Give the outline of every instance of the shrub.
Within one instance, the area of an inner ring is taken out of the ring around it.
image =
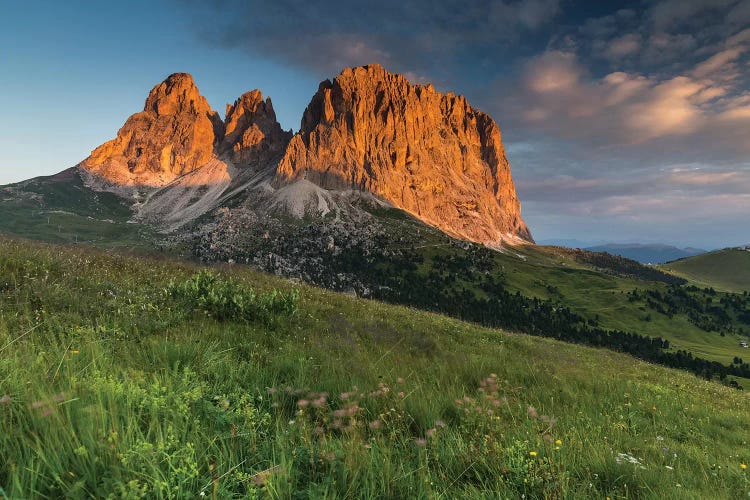
[[[196,309],[221,321],[235,321],[271,323],[277,319],[293,316],[296,312],[300,293],[296,289],[286,293],[275,290],[264,293],[259,293],[237,281],[230,278],[223,278],[209,271],[201,271],[187,280],[180,282],[171,281],[166,291],[173,299],[184,302],[187,306]]]

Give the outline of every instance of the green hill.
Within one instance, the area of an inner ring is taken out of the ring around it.
[[[661,268],[690,280],[702,286],[710,286],[717,289],[737,292],[750,291],[750,251],[737,249],[725,249],[664,264]]]
[[[53,243],[85,243],[106,248],[144,252],[153,252],[152,231],[144,225],[128,223],[133,211],[113,193],[97,192],[85,187],[76,170],[71,168],[52,176],[38,177],[12,185],[0,186],[0,232]]]
[[[192,265],[109,255],[81,247],[65,248],[0,239],[0,498],[190,498],[203,495],[218,498],[521,498],[741,498],[750,493],[746,433],[750,402],[743,392],[612,352],[484,328],[435,314],[345,296],[234,267],[214,275]]]

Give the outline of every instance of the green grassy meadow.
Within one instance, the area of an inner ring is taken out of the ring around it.
[[[639,302],[630,302],[627,294],[636,289],[667,290],[666,284],[610,274],[579,263],[554,247],[524,246],[512,248],[502,253],[496,252],[493,258],[495,271],[503,274],[508,290],[520,293],[525,296],[552,300],[571,309],[589,319],[596,319],[603,328],[628,331],[669,340],[674,349],[683,349],[703,358],[718,361],[725,364],[731,363],[734,357],[747,355],[747,351],[739,346],[739,342],[748,339],[746,335],[728,334],[723,336],[716,332],[708,332],[691,323],[686,315],[677,315],[673,317],[655,313]],[[438,247],[429,251],[434,254],[448,252]],[[465,282],[464,287],[472,289],[475,285]]]
[[[62,247],[4,239],[0,241],[0,498],[522,498],[741,498],[750,495],[748,424],[750,402],[745,393],[682,372],[644,363],[626,355],[480,327],[426,312],[348,297],[235,267],[218,268],[207,282],[196,280],[197,266],[154,259],[110,255],[80,246]]]
[[[703,286],[711,286],[717,289],[735,292],[750,291],[750,251],[734,249],[725,249],[671,262],[660,266],[663,269]]]

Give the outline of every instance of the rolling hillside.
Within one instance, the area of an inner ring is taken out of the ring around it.
[[[663,269],[705,286],[710,286],[717,289],[737,292],[750,291],[750,251],[738,249],[725,249],[668,263],[661,266]]]
[[[109,255],[82,247],[66,248],[0,239],[0,483],[0,498],[121,497],[304,498],[308,497],[481,498],[741,498],[750,492],[746,466],[750,457],[744,440],[750,403],[743,393],[686,373],[648,364],[622,354],[485,328],[430,313],[345,296],[234,267],[208,272],[192,265]]]

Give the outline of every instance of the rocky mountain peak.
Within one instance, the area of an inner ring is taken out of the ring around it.
[[[192,111],[197,113],[202,111],[213,113],[205,98],[201,95],[191,75],[187,73],[174,73],[166,78],[163,82],[155,86],[149,94],[144,107],[144,111],[152,111],[159,116],[176,114],[183,111]]]
[[[206,100],[200,93],[191,76],[186,73],[174,73],[150,91],[142,111],[131,116],[119,131],[116,138],[101,145],[80,165],[83,169],[110,183],[123,186],[144,186],[155,187],[164,185],[180,175],[193,171],[209,161],[214,153],[214,145],[223,134],[223,125],[217,113],[212,110]]]
[[[275,184],[279,186],[304,178],[328,190],[357,190],[368,191],[453,236],[487,244],[498,244],[503,241],[533,241],[520,213],[520,208],[498,127],[490,116],[471,107],[463,96],[438,93],[432,85],[413,85],[403,76],[386,71],[382,66],[375,64],[343,70],[335,79],[322,82],[303,115],[300,132],[293,137],[278,168]]]
[[[105,189],[134,186],[139,187],[161,187],[208,164],[214,157],[230,161],[237,167],[246,168],[274,167],[293,133],[283,131],[278,123],[270,98],[264,98],[258,89],[245,93],[232,105],[227,106],[226,121],[222,121],[200,92],[191,75],[187,73],[174,73],[151,89],[142,111],[131,116],[119,131],[116,138],[99,146],[78,166],[88,174],[92,174],[93,183]]]
[[[231,105],[227,105],[225,124],[225,135],[220,149],[223,154],[227,154],[235,165],[245,167],[258,167],[281,155],[293,134],[283,130],[277,120],[270,97],[264,100],[262,93],[258,89],[245,93]]]

